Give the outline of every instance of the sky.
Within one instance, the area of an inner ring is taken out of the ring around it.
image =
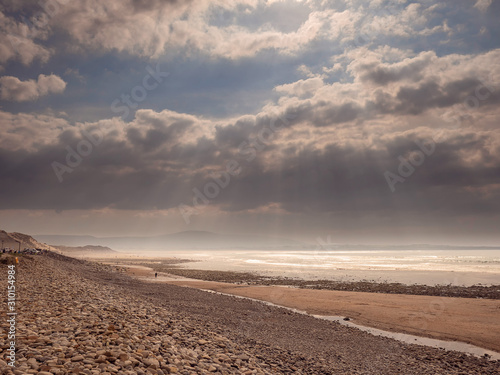
[[[229,1],[119,0],[3,0],[0,8],[0,226],[5,230],[41,234],[86,234],[99,236],[156,235],[191,230],[268,235],[299,239],[329,238],[334,243],[441,243],[498,245],[500,241],[500,63],[500,1],[312,0],[233,0]]]

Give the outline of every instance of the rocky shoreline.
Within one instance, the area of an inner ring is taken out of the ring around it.
[[[18,318],[17,322],[16,367],[12,368],[6,365],[7,325],[5,318],[1,323],[3,340],[0,367],[3,374],[170,374],[396,374],[497,374],[500,370],[500,362],[437,349],[405,344],[389,339],[378,337],[332,322],[324,321],[260,303],[171,285],[142,282],[116,271],[115,267],[70,258],[55,254],[43,256],[22,256],[17,267]],[[7,264],[0,264],[1,275],[7,275]],[[2,293],[2,305],[6,306],[6,295]],[[6,289],[6,278],[2,276],[2,287]]]

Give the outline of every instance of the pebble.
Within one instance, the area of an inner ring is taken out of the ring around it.
[[[123,292],[122,288],[93,279],[92,274],[110,272],[109,267],[95,263],[87,263],[47,256],[23,257],[19,269],[21,276],[17,282],[17,291],[23,298],[23,313],[17,324],[18,337],[23,338],[17,341],[17,361],[14,369],[6,364],[6,345],[0,342],[0,373],[10,375],[38,373],[44,375],[83,374],[129,375],[198,374],[210,373],[229,374],[305,374],[328,373],[320,367],[314,368],[300,362],[288,363],[289,353],[276,349],[273,353],[266,347],[254,350],[225,336],[220,328],[209,326],[172,312],[144,298]],[[488,370],[469,367],[466,357],[462,366],[465,373],[495,373]],[[0,332],[7,332],[7,323],[3,319],[0,323]],[[447,363],[447,358],[431,358],[437,363]],[[1,305],[6,306],[6,295],[4,292],[0,298]],[[450,366],[456,366],[456,362],[450,361]],[[86,277],[79,272],[84,268]],[[401,367],[401,374],[408,368]],[[417,363],[428,362],[424,358]],[[343,368],[336,373],[345,373]],[[368,373],[352,371],[351,373]],[[484,359],[485,364],[491,363]]]
[[[23,322],[18,326],[19,336],[24,335],[27,340],[18,340],[18,366],[10,369],[5,360],[0,359],[0,373],[15,374],[39,373],[44,375],[65,374],[131,374],[164,374],[218,372],[225,374],[235,373],[231,366],[238,358],[225,350],[230,342],[203,327],[194,326],[183,318],[171,316],[169,312],[144,301],[132,300],[122,293],[117,293],[112,286],[103,285],[81,277],[58,266],[58,262],[47,257],[34,257],[29,272],[24,273],[18,282],[19,291],[30,305],[29,312],[23,315]],[[38,355],[24,360],[21,367],[21,352],[34,353],[35,349]],[[255,359],[255,368],[259,369],[261,360]],[[96,270],[107,267],[95,264]]]

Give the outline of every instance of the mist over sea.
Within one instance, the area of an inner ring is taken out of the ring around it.
[[[341,281],[355,281],[398,282],[408,284],[412,283],[431,285],[440,284],[463,285],[467,286],[476,284],[491,285],[500,285],[500,250],[328,250],[183,250],[169,251],[146,251],[148,256],[175,257],[195,260],[197,262],[185,263],[180,267],[195,269],[246,272],[255,272],[264,276],[297,278],[309,280],[327,279]],[[139,253],[145,256],[145,251]]]

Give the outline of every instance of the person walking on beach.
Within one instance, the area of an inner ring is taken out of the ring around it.
[[[155,278],[157,278],[157,272],[155,272]]]

